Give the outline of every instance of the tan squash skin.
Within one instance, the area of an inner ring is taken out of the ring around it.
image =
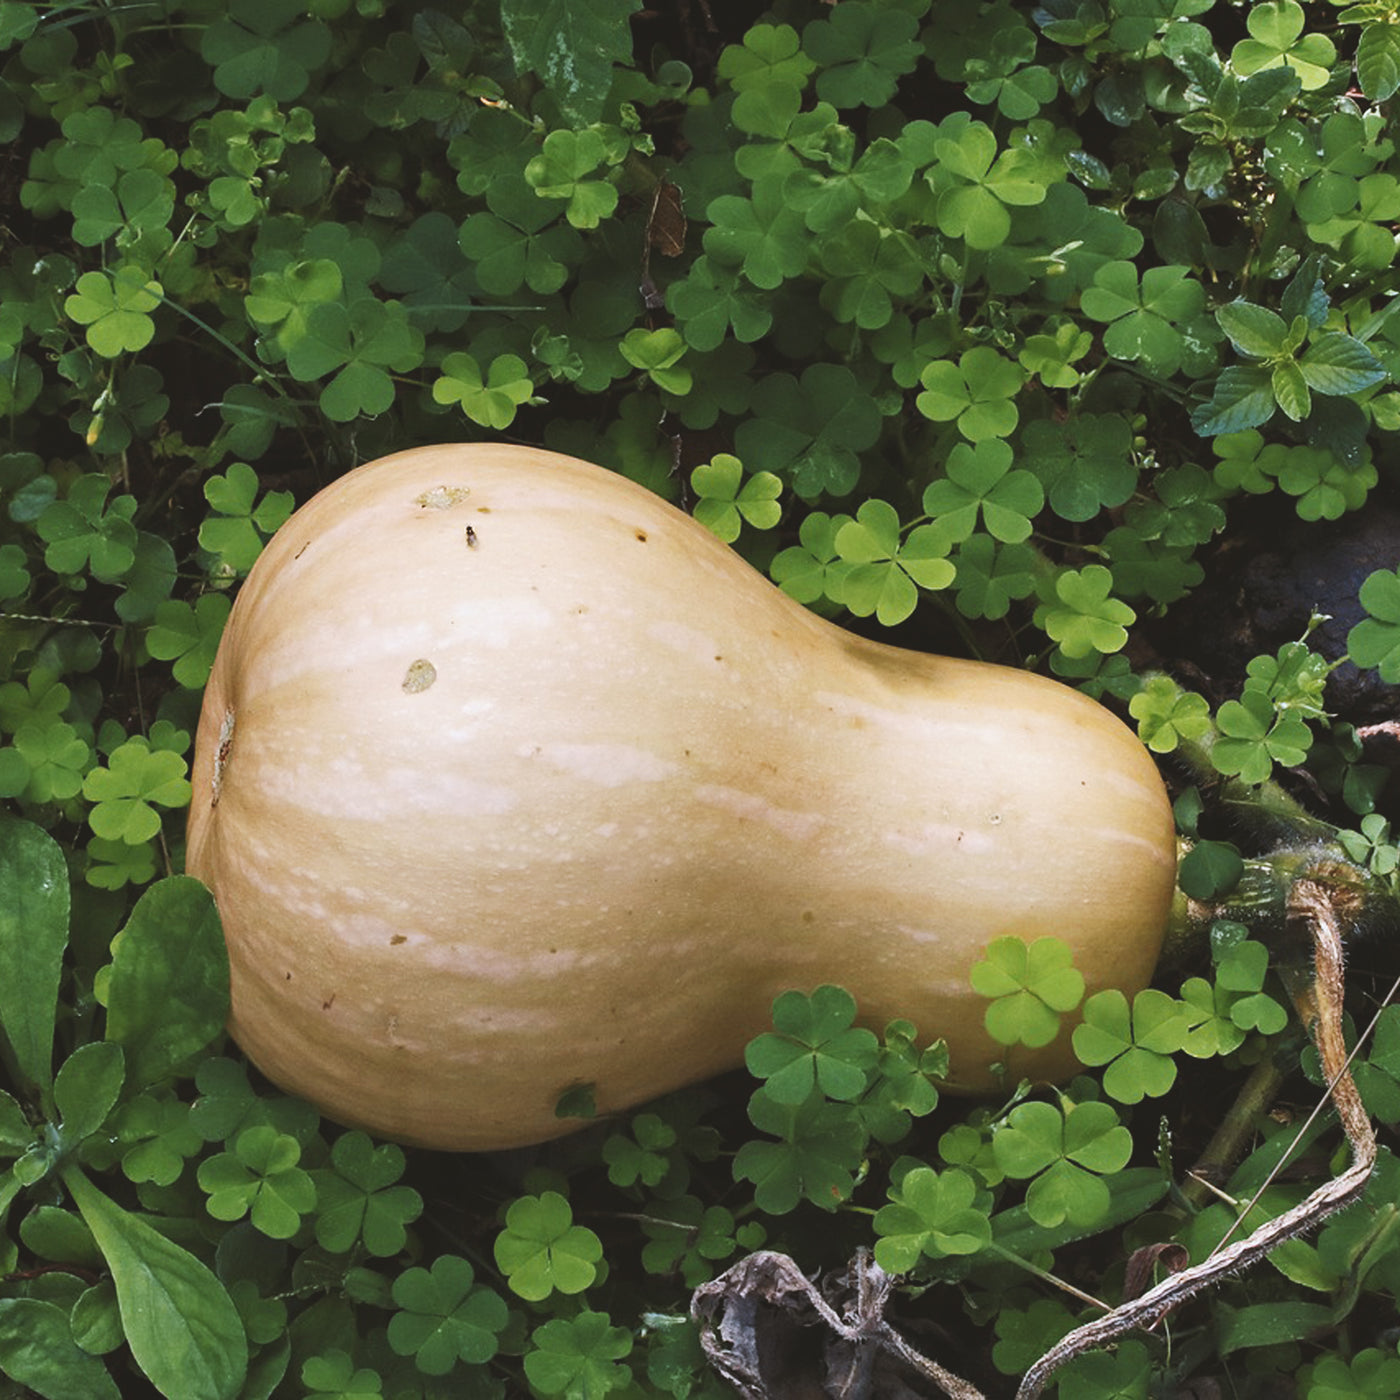
[[[209,683],[196,748],[187,868],[214,890],[231,952],[234,1038],[269,1077],[338,1120],[407,1143],[461,1151],[538,1143],[577,1126],[553,1114],[561,1090],[591,1081],[600,1112],[613,1112],[736,1065],[781,991],[833,982],[851,989],[872,1027],[899,1016],[950,1042],[954,1086],[987,1089],[997,1054],[966,978],[989,940],[1003,934],[1067,938],[1091,989],[1144,986],[1153,969],[1175,879],[1172,815],[1155,765],[1127,727],[1074,689],[1012,669],[912,653],[858,639],[795,604],[689,517],[616,474],[543,451],[500,445],[432,447],[398,454],[352,471],[297,512],[272,541],[240,592]],[[1071,1067],[1064,1038],[1047,1052],[1012,1054],[1009,1074],[1061,1075]]]

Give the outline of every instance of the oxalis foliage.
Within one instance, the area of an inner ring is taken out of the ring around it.
[[[1205,582],[1208,554],[1266,496],[1306,523],[1357,517],[1384,492],[1400,417],[1400,323],[1394,311],[1400,12],[1395,3],[1195,0],[791,0],[733,19],[718,5],[641,10],[638,0],[483,0],[435,9],[377,0],[140,0],[122,5],[0,3],[0,413],[0,1167],[0,1390],[44,1396],[369,1397],[720,1395],[685,1311],[689,1290],[753,1248],[779,1247],[816,1272],[863,1246],[904,1279],[895,1321],[939,1324],[938,1358],[995,1394],[1092,1308],[1059,1282],[1113,1301],[1133,1249],[1170,1240],[1202,1258],[1283,1160],[1298,1163],[1250,1206],[1249,1223],[1290,1207],[1340,1150],[1335,1128],[1287,1121],[1323,1092],[1276,971],[1282,952],[1228,904],[1276,871],[1214,809],[1293,810],[1280,786],[1304,771],[1332,826],[1312,826],[1386,896],[1400,864],[1382,770],[1326,705],[1327,657],[1306,636],[1250,662],[1225,698],[1142,659],[1150,626]],[[227,965],[209,897],[179,872],[192,726],[233,591],[297,499],[356,462],[414,443],[504,435],[601,461],[679,502],[802,602],[834,618],[1045,669],[1122,708],[1151,749],[1182,769],[1183,891],[1222,910],[1203,949],[1135,998],[1084,994],[1065,943],[994,940],[973,974],[997,1042],[1043,1044],[1072,1016],[1080,1077],[973,1105],[940,1101],[938,1026],[863,1028],[840,988],[782,996],[740,1079],[677,1095],[529,1157],[443,1162],[342,1130],[257,1080],[222,1037]],[[1400,1169],[1384,1147],[1368,1199],[1155,1334],[1072,1364],[1059,1390],[1089,1400],[1200,1385],[1263,1396],[1285,1375],[1308,1397],[1399,1395]],[[1265,1068],[1287,1087],[1207,1193],[1186,1175],[1233,1096]],[[1365,578],[1350,658],[1400,683],[1400,568]],[[1376,1119],[1400,1123],[1400,1010],[1384,1008],[1360,1051],[1355,1076]]]

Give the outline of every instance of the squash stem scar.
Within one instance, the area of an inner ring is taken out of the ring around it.
[[[235,712],[230,708],[225,711],[221,721],[217,748],[215,753],[211,783],[210,808],[217,807],[219,800],[224,772],[230,755],[235,725]]]

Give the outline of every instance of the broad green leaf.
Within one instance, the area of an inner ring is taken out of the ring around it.
[[[169,1077],[220,1034],[228,1013],[228,957],[217,912],[208,890],[191,876],[173,876],[154,884],[138,901],[116,942],[107,993],[107,1037],[125,1048],[129,1085],[141,1089]]]
[[[53,1037],[63,954],[68,942],[70,896],[67,866],[58,843],[31,823],[4,817],[0,821],[0,1021],[22,1078],[44,1090],[52,1084]]]
[[[54,1105],[60,1120],[58,1126],[66,1144],[70,1149],[99,1129],[115,1106],[125,1078],[125,1060],[120,1046],[105,1041],[82,1044],[64,1061],[55,1078],[53,1088]]]
[[[626,63],[633,57],[629,17],[641,6],[641,0],[501,0],[500,21],[518,74],[531,72],[538,76],[570,117],[582,123],[598,121],[612,83],[613,63]]]
[[[36,1297],[9,1297],[0,1299],[0,1373],[46,1400],[120,1400],[121,1392],[99,1356],[89,1354],[75,1342],[67,1309]]]
[[[1374,23],[1366,26],[1359,37],[1355,57],[1357,76],[1364,94],[1373,103],[1385,102],[1400,89],[1400,27],[1392,23]]]
[[[153,1228],[146,1220],[119,1207],[91,1183],[80,1169],[71,1165],[61,1170],[61,1177],[102,1252],[113,1278],[127,1342],[138,1365],[163,1394],[183,1400],[235,1400],[241,1391],[248,1361],[246,1336],[241,1319],[222,1284],[204,1264]]]

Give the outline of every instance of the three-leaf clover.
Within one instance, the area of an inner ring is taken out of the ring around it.
[[[86,341],[98,355],[110,359],[146,348],[155,335],[155,324],[150,314],[162,302],[163,288],[140,267],[123,264],[110,274],[102,271],[85,272],[78,278],[75,292],[64,301],[65,312],[85,328]]]
[[[874,1228],[878,1237],[874,1250],[876,1262],[891,1274],[910,1272],[923,1257],[936,1259],[952,1255],[972,1255],[986,1246],[992,1237],[989,1216],[977,1204],[978,1186],[973,1177],[956,1167],[940,1172],[926,1166],[918,1166],[907,1172],[899,1183],[890,1188],[891,1202],[875,1213]]]
[[[179,600],[166,600],[157,607],[153,624],[146,636],[146,646],[154,658],[173,662],[172,672],[177,683],[196,690],[207,681],[231,607],[230,599],[222,593],[205,593],[192,605]]]
[[[749,1119],[756,1127],[773,1135],[778,1141],[751,1140],[742,1146],[732,1162],[735,1179],[754,1183],[754,1201],[765,1214],[780,1215],[793,1211],[802,1199],[831,1211],[850,1197],[868,1138],[853,1107],[812,1095],[797,1107],[776,1102],[763,1088],[752,1094],[748,1108]]]
[[[853,1100],[863,1092],[878,1055],[878,1040],[870,1030],[853,1026],[857,1003],[843,988],[826,985],[818,987],[810,997],[798,991],[785,992],[774,1001],[772,1016],[775,1031],[758,1035],[746,1047],[745,1062],[751,1074],[765,1081],[765,1092],[777,1103],[794,1106],[803,1103],[816,1089],[832,1100]]]
[[[387,1342],[397,1355],[413,1357],[418,1370],[429,1376],[446,1376],[460,1360],[477,1366],[490,1360],[498,1351],[499,1337],[510,1319],[506,1302],[493,1290],[476,1283],[472,1264],[455,1254],[441,1254],[427,1268],[413,1267],[398,1276],[392,1286],[391,1295],[398,1309],[388,1323]]]
[[[608,1314],[586,1310],[570,1318],[556,1318],[537,1327],[531,1336],[532,1348],[524,1354],[524,1369],[531,1384],[546,1396],[600,1397],[631,1384],[631,1368],[620,1361],[632,1352],[632,1336],[627,1329],[613,1325]]]
[[[1072,659],[1086,658],[1096,652],[1106,654],[1120,650],[1127,642],[1127,626],[1135,620],[1137,614],[1129,605],[1111,596],[1113,577],[1108,568],[1093,563],[1080,570],[1065,570],[1055,578],[1054,600],[1043,604],[1036,611],[1035,620],[1059,646],[1064,655]]]
[[[198,537],[201,547],[219,556],[224,565],[241,575],[249,570],[268,539],[289,516],[294,504],[292,493],[285,491],[268,492],[257,502],[258,477],[254,469],[243,462],[233,462],[224,473],[209,477],[204,484],[204,495],[214,513],[201,524]]]
[[[440,404],[458,403],[467,417],[483,426],[499,431],[509,426],[514,419],[519,406],[530,401],[534,394],[534,386],[524,361],[512,353],[495,356],[484,376],[476,359],[467,352],[453,351],[443,359],[441,375],[433,382],[432,396]]]
[[[957,443],[950,453],[945,469],[946,476],[931,483],[923,492],[923,509],[935,520],[940,531],[956,541],[963,541],[973,534],[980,516],[985,532],[998,541],[1021,544],[1032,532],[1031,520],[1044,505],[1044,491],[1035,474],[1013,466],[1013,452],[1002,439],[990,439],[973,444]]]
[[[1073,966],[1073,952],[1064,940],[1046,935],[1028,944],[1016,936],[1005,936],[988,943],[985,959],[975,964],[970,973],[971,986],[982,996],[993,998],[984,1015],[987,1031],[998,1043],[1009,1046],[1022,1044],[1035,1049],[1049,1044],[1059,1032],[1061,1015],[1077,1008],[1085,990],[1083,975]]]
[[[919,587],[936,590],[949,586],[956,576],[956,568],[946,557],[951,543],[938,525],[916,525],[902,541],[898,513],[885,501],[872,498],[862,503],[854,520],[843,525],[835,535],[835,545],[843,560],[852,566],[841,579],[841,599],[855,616],[875,615],[886,627],[898,624],[915,610]]]
[[[1217,724],[1221,736],[1210,751],[1211,762],[1218,771],[1228,776],[1238,775],[1246,784],[1260,784],[1268,779],[1276,762],[1286,767],[1294,767],[1304,762],[1314,735],[1305,720],[1297,714],[1284,709],[1264,691],[1247,687],[1238,699],[1224,702],[1217,713]]]
[[[963,436],[973,443],[1008,436],[1016,427],[1020,416],[1014,400],[1027,378],[1021,366],[988,346],[978,345],[967,350],[956,361],[937,359],[925,367],[919,379],[923,390],[915,399],[920,412],[935,422],[955,422]]]
[[[1134,1105],[1144,1097],[1164,1095],[1176,1080],[1176,1065],[1170,1057],[1184,1046],[1190,1026],[1181,1003],[1153,987],[1138,992],[1131,1004],[1118,989],[1108,989],[1091,996],[1083,1006],[1084,1021],[1073,1032],[1074,1051],[1082,1063],[1092,1067],[1105,1066],[1103,1084],[1106,1094],[1120,1102]]]
[[[992,1145],[997,1166],[1010,1178],[1033,1178],[1027,1192],[1026,1205],[1031,1218],[1042,1226],[1055,1227],[1067,1221],[1076,1226],[1092,1226],[1103,1219],[1109,1208],[1110,1192],[1102,1177],[1121,1171],[1133,1153],[1132,1136],[1110,1104],[1092,1101],[1076,1104],[1063,1099],[1059,1105],[1038,1101],[1018,1105],[994,1131]]]
[[[732,454],[719,453],[709,463],[696,467],[691,474],[691,484],[698,498],[693,511],[694,517],[725,542],[730,543],[737,539],[744,521],[758,529],[770,529],[781,519],[781,508],[778,501],[782,486],[781,480],[771,472],[759,471],[744,481],[742,462]]]
[[[106,766],[92,769],[83,780],[83,795],[95,804],[87,819],[96,836],[136,846],[150,839],[159,832],[162,820],[155,807],[180,808],[188,803],[191,793],[186,761],[180,754],[164,749],[153,749],[145,736],[136,736],[122,743],[110,756]]]
[[[554,1292],[577,1294],[588,1288],[596,1278],[603,1250],[597,1235],[586,1227],[575,1224],[568,1200],[555,1191],[546,1191],[537,1196],[526,1195],[515,1200],[506,1212],[505,1227],[494,1243],[494,1256],[512,1291],[530,1301],[541,1301]]]
[[[299,1166],[302,1145],[294,1138],[269,1125],[250,1127],[239,1133],[232,1148],[202,1162],[197,1174],[199,1184],[209,1197],[206,1208],[215,1219],[232,1222],[248,1216],[256,1229],[274,1239],[290,1239],[300,1227],[302,1217],[313,1210],[317,1202],[316,1188],[309,1173]]]
[[[363,1131],[343,1132],[331,1149],[330,1166],[313,1171],[318,1200],[316,1238],[321,1247],[334,1253],[346,1253],[360,1241],[369,1255],[384,1258],[403,1250],[407,1237],[406,1226],[422,1213],[422,1197],[411,1187],[396,1184],[406,1168],[402,1148],[390,1143],[375,1145]]]

